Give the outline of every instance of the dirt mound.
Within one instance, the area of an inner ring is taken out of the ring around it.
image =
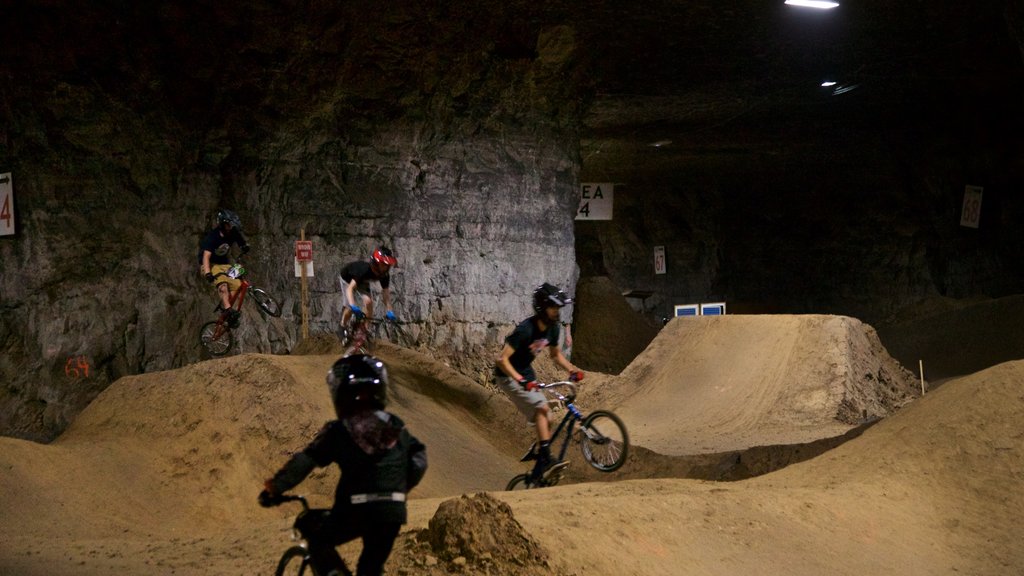
[[[335,355],[339,356],[344,352],[336,334],[330,333],[322,333],[320,334],[313,334],[297,343],[291,351],[291,355]]]
[[[575,298],[574,321],[572,328],[573,341],[572,360],[583,369],[618,375],[657,335],[660,327],[651,325],[647,319],[634,311],[608,277],[589,277],[580,279],[577,285]]]
[[[731,483],[649,478],[697,473],[721,478],[756,467],[743,452],[739,461],[717,452],[686,459],[653,452],[648,440],[691,438],[697,443],[767,445],[796,430],[817,438],[840,415],[889,410],[916,381],[904,382],[866,326],[846,317],[728,317],[675,320],[621,376],[593,374],[580,389],[584,408],[612,408],[625,418],[636,446],[622,472],[579,477],[584,483],[537,490],[498,492],[524,465],[516,461],[531,430],[505,398],[429,357],[403,349],[382,349],[393,383],[392,407],[428,447],[430,470],[409,501],[410,520],[387,567],[388,574],[560,574],[674,576],[681,570],[711,575],[1012,574],[1024,572],[1024,549],[1017,526],[1024,513],[1024,439],[1019,424],[1024,408],[1024,361],[1010,362],[947,383],[828,452],[757,478]],[[332,416],[322,378],[336,357],[240,355],[171,371],[123,378],[110,387],[50,446],[0,437],[0,525],[0,574],[209,574],[268,573],[287,546],[296,506],[260,509],[254,499],[263,480]],[[331,505],[334,471],[317,473],[300,486],[315,507]],[[767,447],[762,459],[775,467],[803,459],[802,455]],[[352,566],[361,546],[349,543],[340,550]],[[586,466],[575,447],[571,471]],[[491,489],[494,498],[481,496],[447,499]],[[639,418],[632,410],[658,408]]]
[[[670,322],[653,342],[601,393],[601,400],[625,419],[633,441],[657,452],[672,455],[726,452],[760,445],[797,444],[840,435],[863,422],[888,415],[921,393],[917,379],[888,355],[871,327],[849,317],[817,315],[728,316],[677,318]]]
[[[1024,294],[995,299],[981,299],[957,300],[946,298],[937,298],[923,302],[913,310],[908,310],[878,331],[883,342],[891,354],[905,365],[917,368],[919,360],[923,362],[926,377],[930,380],[941,380],[976,372],[1003,362],[1024,358],[1024,330],[1019,328],[1024,322]]]
[[[425,528],[411,535],[398,547],[389,564],[394,570],[401,572],[404,566],[414,567],[417,574],[435,574],[462,573],[523,576],[561,574],[551,566],[548,554],[535,539],[530,537],[515,518],[509,505],[485,493],[443,501]]]

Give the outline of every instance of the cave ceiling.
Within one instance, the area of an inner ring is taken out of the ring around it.
[[[1015,39],[1021,28],[1021,2],[939,2],[871,0],[840,0],[840,7],[824,11],[788,6],[779,1],[661,2],[654,11],[637,6],[604,23],[602,52],[594,59],[598,78],[582,137],[584,178],[600,181],[657,176],[690,164],[728,163],[742,155],[815,154],[824,148],[862,143],[888,135],[910,144],[937,131],[971,140],[1000,138],[1010,116],[1019,120],[1023,108],[1021,47]]]
[[[618,179],[641,170],[669,173],[688,161],[725,162],[740,154],[809,154],[830,143],[857,142],[880,133],[918,134],[939,129],[969,137],[996,138],[1008,115],[1021,116],[1023,0],[972,2],[905,0],[841,0],[837,9],[821,11],[784,5],[782,0],[656,0],[640,3],[608,0],[528,2],[520,0],[469,2],[271,2],[231,0],[208,6],[178,2],[130,5],[59,0],[19,2],[0,56],[8,80],[98,85],[133,108],[169,104],[186,123],[219,123],[237,139],[255,139],[277,119],[308,116],[323,94],[345,90],[354,104],[350,112],[370,121],[416,101],[429,110],[430,92],[451,83],[453,70],[536,58],[539,36],[564,25],[574,30],[578,66],[565,76],[566,85],[575,85],[583,113],[580,135],[584,177]]]

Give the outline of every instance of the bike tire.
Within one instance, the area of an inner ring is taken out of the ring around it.
[[[217,321],[210,321],[203,325],[200,331],[200,344],[213,356],[220,356],[224,355],[231,349],[233,342],[233,335],[231,329],[224,323],[220,323]]]
[[[282,313],[281,305],[275,299],[262,289],[258,288],[252,288],[249,292],[251,297],[264,312],[273,317],[280,317]]]
[[[508,491],[528,489],[532,487],[527,483],[528,475],[526,474],[519,474],[511,479],[506,486],[505,490]]]
[[[585,460],[595,469],[602,472],[611,472],[620,468],[625,463],[628,453],[629,443],[628,434],[624,424],[620,418],[610,411],[598,410],[588,415],[581,423],[578,437]]]
[[[308,553],[305,548],[298,546],[293,546],[284,552],[279,562],[275,572],[275,576],[301,576],[307,574],[315,576],[315,571],[308,561]]]

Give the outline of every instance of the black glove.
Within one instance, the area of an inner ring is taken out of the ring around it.
[[[205,279],[211,284],[215,282],[215,278],[213,274],[211,272],[207,272],[205,275]]]
[[[259,493],[258,500],[260,506],[267,508],[276,506],[282,503],[279,497],[272,494],[267,490],[265,489]]]
[[[243,255],[247,254],[250,250],[250,246],[249,245],[245,245],[241,247],[240,251],[242,255]]]

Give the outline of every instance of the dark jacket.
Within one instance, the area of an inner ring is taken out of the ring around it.
[[[401,419],[385,411],[365,411],[360,413],[327,423],[303,451],[294,455],[271,480],[269,487],[273,493],[280,494],[299,484],[314,468],[336,463],[342,472],[335,494],[334,511],[355,520],[372,523],[406,522],[407,513],[404,495],[419,483],[427,468],[426,447],[409,433]]]

